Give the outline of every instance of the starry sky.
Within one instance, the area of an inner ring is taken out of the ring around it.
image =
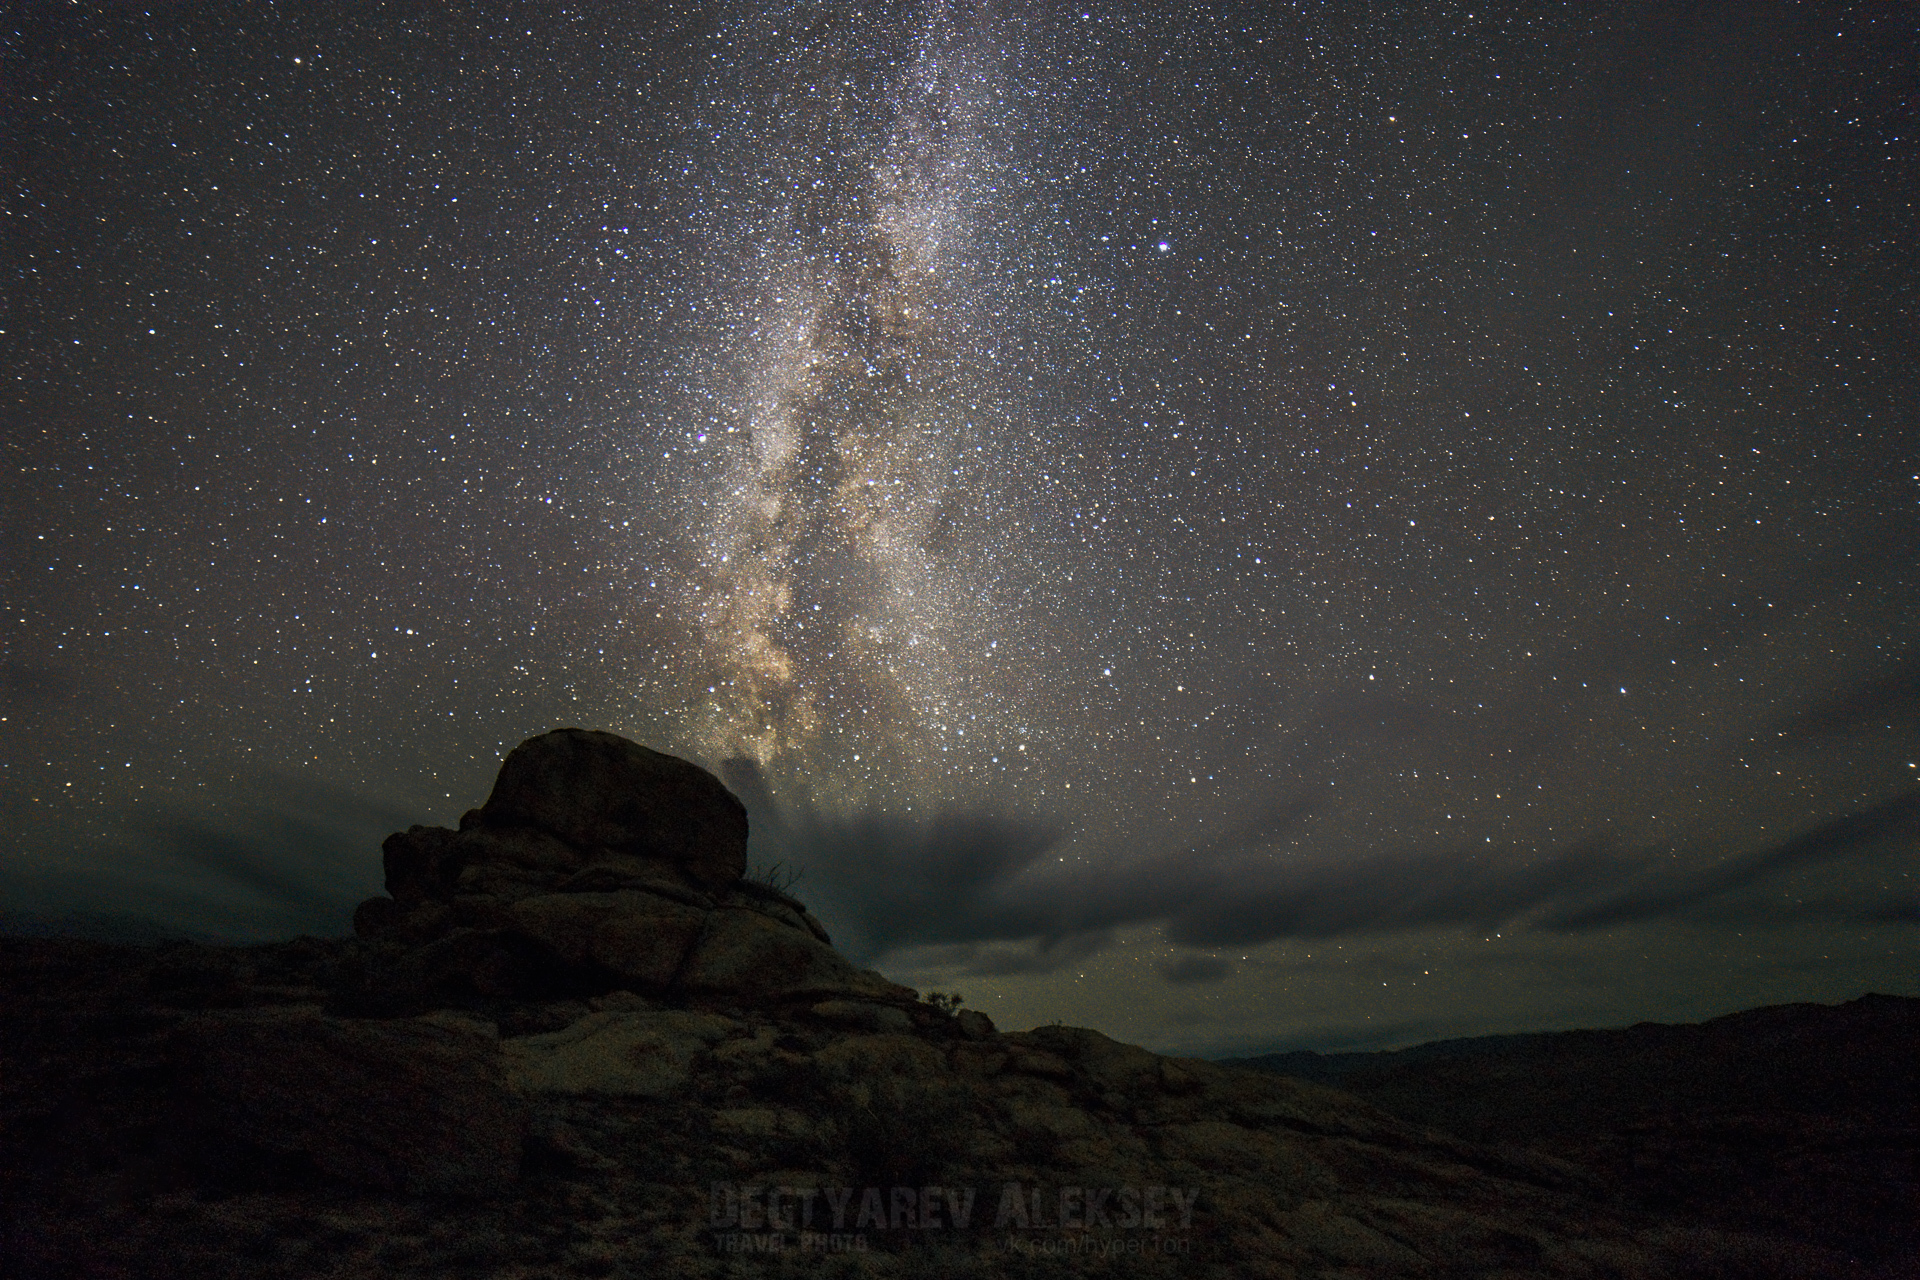
[[[9,30],[5,777],[0,916],[14,928],[257,939],[345,931],[353,902],[379,890],[378,840],[408,822],[449,822],[484,797],[505,749],[558,724],[609,729],[713,767],[750,806],[755,863],[780,866],[849,954],[921,989],[958,990],[1006,1027],[1062,1020],[1170,1052],[1379,1047],[1450,1036],[1697,1018],[1778,1001],[1920,993],[1920,485],[1915,14],[1900,5],[940,3],[18,5]]]

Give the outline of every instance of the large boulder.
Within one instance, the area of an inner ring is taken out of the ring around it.
[[[361,961],[346,1008],[391,1014],[481,998],[587,995],[621,989],[751,1006],[845,998],[895,1004],[915,1002],[915,992],[852,965],[833,949],[827,931],[803,904],[771,886],[744,880],[746,820],[742,806],[718,780],[698,767],[607,733],[562,728],[528,740],[508,754],[487,804],[464,815],[458,831],[420,826],[390,836],[383,847],[389,897],[363,902],[355,915],[356,933],[374,945]]]
[[[668,863],[703,888],[722,890],[744,875],[748,826],[745,808],[717,778],[700,767],[608,733],[564,727],[525,741],[506,757],[481,817],[489,827],[531,826],[584,850],[605,850]]]

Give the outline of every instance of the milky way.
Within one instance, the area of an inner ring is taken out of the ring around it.
[[[869,84],[871,52],[847,45],[874,35],[861,24],[828,23],[784,52],[783,80],[742,144],[771,151],[757,158],[783,181],[770,200],[754,276],[739,283],[752,322],[722,365],[738,383],[712,389],[727,414],[715,487],[699,493],[708,583],[701,584],[699,625],[720,675],[699,739],[710,758],[742,753],[762,764],[830,737],[848,749],[915,757],[932,725],[954,715],[955,669],[975,631],[958,614],[991,569],[976,473],[996,439],[979,405],[993,382],[963,310],[974,191],[991,178],[976,127],[997,96],[988,23],[961,30],[945,13],[933,15],[904,67]]]

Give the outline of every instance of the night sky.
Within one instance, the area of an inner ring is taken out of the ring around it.
[[[754,862],[780,862],[848,955],[923,989],[956,990],[1008,1028],[1059,1020],[1167,1051],[1221,1054],[1709,1016],[1781,1000],[1920,993],[1920,280],[1916,14],[1904,4],[1162,5],[1127,4],[89,5],[22,4],[7,36],[6,818],[0,901],[13,928],[256,939],[345,931],[353,902],[379,890],[379,838],[479,804],[506,748],[560,724],[611,730],[715,768],[751,808]]]

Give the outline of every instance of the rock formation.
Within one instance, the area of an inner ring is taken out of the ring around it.
[[[1897,1276],[1839,1253],[1758,1232],[1711,1231],[1624,1203],[1577,1165],[1495,1141],[1463,1142],[1314,1083],[1155,1054],[1076,1027],[1001,1033],[985,1015],[936,1003],[844,960],[799,901],[742,877],[746,828],[741,806],[705,771],[609,735],[559,729],[509,754],[491,798],[453,830],[416,827],[386,841],[387,896],[361,905],[354,937],[236,948],[0,939],[0,1254],[14,1275],[37,1276],[989,1276],[1118,1270],[1215,1277],[1532,1276]]]
[[[758,1005],[850,998],[912,1005],[917,993],[847,963],[803,904],[774,888],[744,879],[747,821],[742,804],[705,769],[606,733],[562,728],[524,742],[507,756],[487,804],[464,815],[459,830],[416,826],[384,842],[387,897],[368,900],[355,913],[356,934],[373,943],[358,990],[361,1012],[392,1011],[476,996],[500,998],[601,994],[614,989],[730,1000]]]

